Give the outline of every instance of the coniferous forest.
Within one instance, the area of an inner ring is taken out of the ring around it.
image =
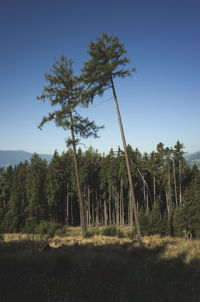
[[[88,53],[91,58],[85,63],[80,76],[75,76],[72,67],[73,61],[61,55],[60,61],[55,61],[49,74],[45,74],[48,85],[43,87],[43,91],[38,100],[50,102],[51,107],[56,106],[56,110],[43,117],[39,125],[41,129],[46,122],[54,121],[57,126],[69,131],[70,135],[66,141],[68,149],[60,155],[56,150],[49,164],[35,152],[30,161],[22,162],[14,167],[0,168],[0,233],[4,233],[0,237],[0,294],[2,302],[19,301],[76,302],[91,301],[127,302],[134,301],[199,301],[200,289],[198,276],[200,271],[199,258],[200,240],[191,241],[178,238],[183,236],[187,239],[200,239],[200,171],[196,165],[191,168],[185,161],[183,144],[179,141],[172,147],[166,147],[161,141],[154,152],[142,153],[126,143],[115,86],[115,78],[123,78],[131,75],[135,68],[129,69],[129,60],[126,56],[126,51],[116,36],[103,34],[95,43],[90,42]],[[102,154],[91,147],[84,152],[78,146],[80,138],[97,137],[102,126],[97,126],[94,121],[90,121],[80,115],[79,107],[87,107],[93,103],[96,96],[103,96],[106,89],[111,89],[116,109],[121,134],[123,149],[112,150],[107,154]],[[70,228],[76,235],[69,238]],[[81,243],[79,239],[80,228],[82,235]]]
[[[157,145],[157,149],[149,154],[141,154],[138,149],[134,149],[128,144],[128,153],[131,164],[131,169],[137,208],[142,235],[151,235],[155,234],[177,236],[184,236],[185,233],[194,238],[200,238],[200,172],[195,164],[191,169],[185,162],[183,144],[178,141],[173,148],[165,147],[162,142]],[[6,169],[1,168],[0,173],[0,223],[1,233],[15,232],[38,233],[41,225],[48,224],[56,224],[60,226],[80,226],[80,216],[72,149],[70,148],[60,156],[56,150],[50,163],[40,158],[38,154],[33,155],[30,162],[24,162],[14,167],[10,166]],[[81,190],[83,198],[84,212],[87,227],[114,225],[118,228],[127,225],[135,229],[133,211],[133,207],[130,196],[124,153],[119,147],[117,151],[112,150],[106,155],[99,152],[91,148],[84,152],[80,148],[77,153],[79,168]]]

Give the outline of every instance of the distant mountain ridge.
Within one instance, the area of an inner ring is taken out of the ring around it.
[[[10,165],[14,167],[14,166],[19,164],[20,162],[29,161],[31,161],[30,160],[34,153],[30,153],[25,151],[18,150],[20,151],[1,150],[0,151],[0,167],[4,167],[5,168],[9,166]],[[49,162],[51,161],[52,155],[46,154],[37,154],[42,158],[40,159],[45,159]]]
[[[30,161],[30,159],[34,153],[30,153],[25,151],[18,150],[20,151],[1,150],[0,151],[0,167],[4,167],[5,168],[9,166],[10,165],[14,167],[14,166],[19,164],[20,162],[29,161]],[[194,153],[188,154],[185,155],[185,158],[189,166],[192,167],[195,163],[200,170],[200,151]],[[41,158],[42,159],[46,159],[48,163],[49,162],[50,162],[52,158],[52,155],[48,154],[38,154]]]
[[[195,163],[200,170],[200,151],[197,152],[185,155],[186,160],[189,166],[192,167]]]

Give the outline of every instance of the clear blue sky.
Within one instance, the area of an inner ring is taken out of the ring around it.
[[[162,142],[167,146],[173,146],[178,139],[186,146],[185,151],[192,152],[200,150],[200,2],[196,0],[125,0],[121,1],[113,0],[100,1],[78,0],[71,1],[63,0],[2,0],[0,10],[0,150],[21,150],[40,153],[53,153],[56,148],[60,152],[66,150],[65,139],[69,134],[51,124],[46,124],[41,132],[37,127],[38,123],[51,109],[49,105],[36,100],[36,96],[40,95],[45,84],[44,73],[48,73],[54,61],[54,57],[59,58],[62,54],[74,60],[74,69],[77,74],[84,63],[88,58],[86,51],[90,40],[94,41],[102,32],[117,35],[125,47],[132,66],[136,67],[136,72],[133,77],[116,81],[116,88],[127,141],[133,148],[137,148],[142,152],[150,152],[156,148],[157,143]],[[95,104],[85,111],[85,115],[99,124],[104,124],[106,128],[99,133],[101,137],[97,140],[89,139],[84,142],[87,147],[92,146],[102,152],[108,152],[112,146],[115,150],[121,143],[121,139],[113,100],[103,102],[113,95],[110,90],[104,97],[95,100]]]

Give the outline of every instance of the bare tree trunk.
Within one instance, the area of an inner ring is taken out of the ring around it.
[[[171,181],[170,172],[170,168],[168,165],[168,194],[166,194],[167,201],[168,207],[168,216],[170,231],[170,235],[173,235],[172,226],[172,203],[171,188]]]
[[[143,181],[143,202],[145,207],[146,203],[146,194],[147,196],[145,188],[145,184]],[[147,209],[146,208],[146,210],[147,210]]]
[[[99,226],[99,202],[97,198],[97,194],[95,194],[96,204],[96,225]]]
[[[180,204],[182,204],[182,177],[181,162],[179,158],[179,190],[180,200]]]
[[[121,134],[124,150],[126,162],[128,176],[129,182],[130,187],[131,199],[133,203],[133,207],[135,220],[137,234],[138,240],[140,246],[143,246],[142,239],[139,222],[137,212],[135,198],[133,187],[132,179],[129,161],[128,156],[126,142],[123,127],[120,113],[118,103],[114,85],[112,75],[110,75],[110,77],[115,103],[116,108],[117,112],[118,118]]]
[[[112,223],[112,207],[111,200],[112,198],[110,185],[109,188],[109,225],[113,224]]]
[[[93,195],[92,206],[92,225],[95,226],[95,215],[94,202],[94,197]]]
[[[104,200],[104,225],[107,226],[107,219],[108,221],[107,216],[107,204],[105,198]]]
[[[111,204],[111,200],[109,200],[109,225],[113,224],[112,223],[112,215]]]
[[[175,198],[176,208],[178,205],[177,190],[176,177],[175,162],[175,161],[173,158],[173,170],[174,182],[174,186]]]
[[[148,216],[149,210],[149,197],[147,193],[146,200],[146,213]]]
[[[154,198],[154,202],[155,204],[156,196],[156,179],[154,174],[153,179],[153,192]]]
[[[71,200],[70,207],[70,212],[71,216],[70,214],[71,219],[70,222],[73,227],[74,223],[74,218],[73,207],[73,203]]]
[[[123,191],[123,179],[121,179],[120,184],[120,223],[123,227],[124,225],[124,206]]]
[[[119,224],[119,195],[116,190],[116,187],[115,190],[115,201],[116,215],[116,225],[118,228]]]
[[[112,223],[115,224],[116,224],[116,213],[115,200],[116,202],[115,197],[115,192],[114,191],[111,193],[114,193],[113,200],[112,215]],[[113,188],[112,189],[113,191]]]
[[[132,197],[130,192],[130,188],[129,190],[129,224],[132,229],[133,225],[133,206]]]
[[[90,227],[91,221],[91,211],[90,206],[91,208],[90,201],[90,186],[88,186],[88,209],[87,213],[88,217],[87,219],[87,223]]]
[[[77,157],[76,148],[74,131],[73,126],[73,121],[72,114],[70,111],[70,124],[72,141],[74,160],[75,172],[76,176],[76,180],[78,195],[79,204],[80,212],[80,219],[82,231],[82,237],[84,238],[87,231],[87,227],[85,219],[84,206],[82,197],[81,193],[79,177],[79,172],[78,168]]]
[[[68,225],[69,225],[69,185],[67,182],[67,191],[66,206],[66,219],[65,223]]]

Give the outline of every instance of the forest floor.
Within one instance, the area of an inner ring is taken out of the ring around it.
[[[159,301],[168,302],[179,302],[200,301],[200,241],[196,240],[186,241],[186,239],[155,236],[143,237],[144,247],[140,248],[136,241],[125,238],[118,238],[98,235],[87,239],[81,240],[80,228],[69,228],[66,237],[56,237],[49,239],[38,235],[10,234],[4,234],[4,242],[0,242],[0,302],[7,302],[15,301],[24,302],[121,302],[154,302]]]

